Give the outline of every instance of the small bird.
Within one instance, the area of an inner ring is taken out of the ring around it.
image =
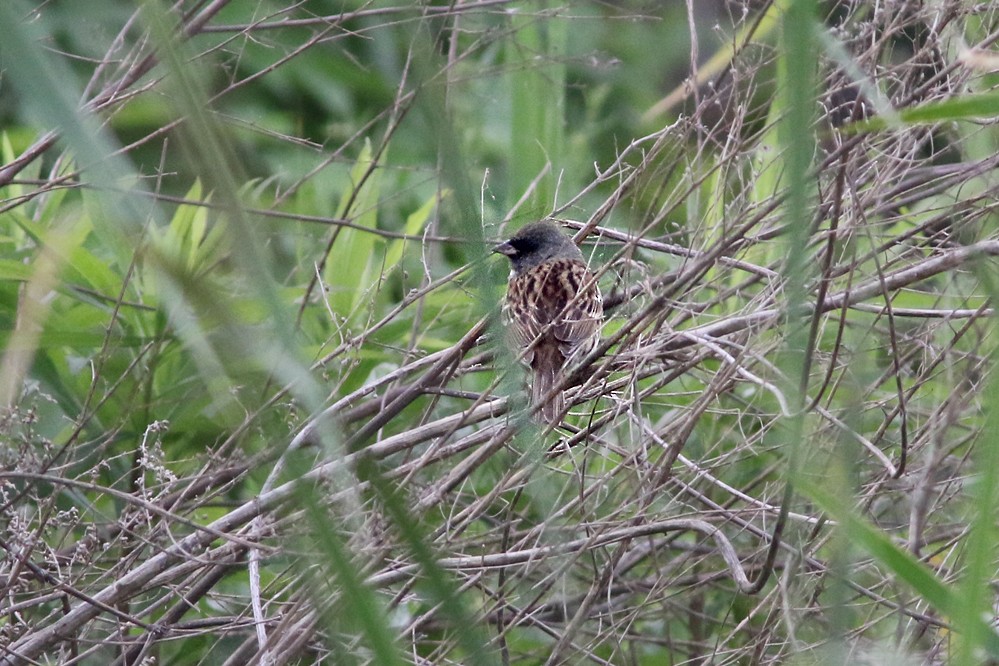
[[[561,390],[546,402],[542,401],[562,379],[564,366],[588,353],[598,344],[603,314],[602,298],[597,284],[578,247],[551,222],[542,221],[526,225],[507,241],[494,247],[493,252],[508,256],[512,267],[503,311],[514,342],[525,352],[524,361],[532,368],[532,404],[541,404],[540,415],[545,422],[554,423],[564,410],[564,399]]]

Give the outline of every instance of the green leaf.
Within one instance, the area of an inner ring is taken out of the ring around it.
[[[78,246],[71,251],[68,257],[68,263],[70,270],[66,274],[78,280],[80,284],[89,284],[98,292],[110,299],[118,298],[121,287],[121,277],[109,266],[107,261],[101,259],[84,247]]]
[[[28,280],[31,274],[31,267],[15,260],[0,259],[0,280],[9,280],[22,282]]]
[[[554,206],[558,173],[562,170],[562,165],[550,163],[564,155],[565,92],[566,68],[564,64],[568,29],[565,21],[542,22],[533,13],[511,13],[513,36],[508,45],[506,60],[510,72],[511,104],[510,122],[511,152],[517,162],[511,169],[509,201],[516,202],[527,192],[539,175],[548,169],[548,173],[538,181],[526,207],[529,215],[544,215]]]
[[[956,631],[970,631],[988,637],[985,646],[993,658],[999,657],[999,636],[979,617],[968,617],[962,612],[965,602],[963,596],[944,583],[924,564],[916,559],[913,555],[896,544],[880,530],[858,516],[844,500],[816,484],[800,484],[799,489],[810,498],[824,511],[835,519],[839,529],[844,531],[848,539],[865,550],[880,563],[893,572],[939,612],[949,617],[961,614],[964,622],[971,622],[980,626],[970,627],[964,625],[951,627]]]
[[[960,120],[985,120],[999,116],[999,92],[987,92],[958,96],[940,101],[932,101],[900,110],[896,113],[902,125],[932,124]],[[881,130],[895,125],[891,119],[881,116],[877,116],[845,125],[841,131],[855,134]]]
[[[360,630],[364,646],[371,650],[375,663],[391,666],[403,662],[384,607],[378,598],[375,591],[364,583],[362,566],[353,560],[345,542],[335,529],[330,529],[329,516],[325,510],[326,500],[313,483],[303,481],[296,484],[295,496],[298,504],[304,511],[314,540],[314,545],[321,555],[324,568],[335,577],[335,581],[317,577],[315,593],[319,594],[324,584],[335,583],[337,589],[334,605],[335,612],[326,612],[322,614],[328,625],[345,623]],[[293,455],[288,461],[290,471],[299,477],[304,477],[309,467]],[[317,605],[325,610],[328,602],[320,601]]]
[[[326,264],[325,279],[330,290],[329,301],[334,311],[343,318],[348,318],[363,298],[369,295],[370,288],[375,281],[373,274],[376,263],[373,256],[377,239],[375,235],[361,229],[344,227],[336,238]],[[350,219],[354,225],[368,229],[376,229],[380,174],[381,170],[374,165],[370,141],[366,139],[365,144],[350,174],[351,187],[342,195],[337,211],[337,217]]]
[[[469,621],[472,614],[456,581],[439,565],[425,525],[407,506],[407,498],[383,476],[376,463],[368,457],[362,457],[357,463],[357,473],[359,478],[368,482],[377,495],[382,507],[401,538],[403,543],[422,572],[416,586],[440,609],[441,616],[448,621],[456,631],[456,640],[465,653],[462,663],[487,665],[494,663],[488,652],[488,638],[482,631],[480,626]]]
[[[438,198],[436,194],[426,200],[422,206],[407,217],[404,232],[407,236],[415,236],[423,229],[435,207],[449,195],[450,190],[444,190]],[[384,268],[386,272],[394,268],[401,260],[406,240],[396,240],[391,243],[385,255]]]
[[[9,164],[15,160],[16,154],[10,141],[7,131],[0,133],[0,159],[2,159],[2,164]],[[24,186],[15,183],[5,186],[6,191],[5,195],[12,199],[16,199],[24,196]]]

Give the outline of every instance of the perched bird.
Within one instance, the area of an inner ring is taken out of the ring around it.
[[[578,247],[552,223],[543,221],[526,225],[507,241],[494,247],[492,251],[509,257],[512,267],[503,311],[518,352],[526,351],[523,358],[532,370],[532,404],[541,404],[540,415],[545,422],[554,423],[563,412],[564,398],[560,391],[544,403],[545,398],[562,379],[564,366],[590,352],[598,342],[603,313],[602,299],[598,286]]]

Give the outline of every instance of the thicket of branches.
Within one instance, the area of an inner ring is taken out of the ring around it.
[[[999,657],[994,618],[999,474],[994,322],[997,166],[996,13],[986,2],[557,3],[480,0],[453,4],[156,2],[105,4],[105,12],[20,1],[0,4],[0,340],[0,517],[0,663],[379,663],[975,663]],[[533,219],[552,218],[576,235],[599,278],[607,314],[600,346],[571,373],[571,412],[556,429],[532,421],[517,351],[506,347],[497,315],[507,268],[488,245]]]

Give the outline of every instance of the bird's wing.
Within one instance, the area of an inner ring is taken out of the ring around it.
[[[588,268],[579,260],[562,258],[554,260],[533,268],[521,275],[516,275],[510,280],[504,310],[514,344],[521,349],[530,345],[542,334],[548,333],[556,340],[564,360],[580,351],[587,353],[596,342],[603,315],[600,292]],[[533,356],[529,351],[525,361],[531,363]]]
[[[562,344],[563,355],[568,359],[578,353],[588,353],[597,343],[603,316],[602,301],[599,289],[593,276],[584,263],[572,260],[567,262],[560,274],[565,293],[561,312],[558,316],[558,322],[554,327],[554,335]]]
[[[529,273],[512,277],[509,282],[507,295],[503,308],[503,316],[506,321],[512,347],[519,352],[530,345],[542,331],[544,324],[537,316],[536,296],[532,295],[537,292],[537,278]],[[529,365],[533,362],[533,351],[528,351],[524,357],[523,361]]]

